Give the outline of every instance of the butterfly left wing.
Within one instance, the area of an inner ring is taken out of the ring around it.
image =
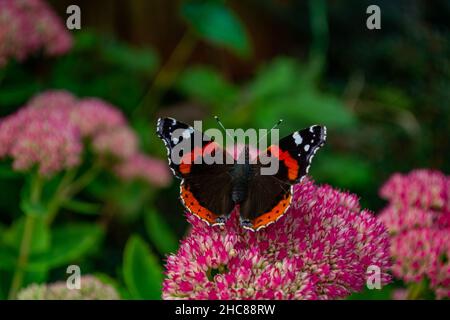
[[[300,182],[304,176],[305,177],[309,170],[312,159],[319,148],[324,145],[326,138],[326,127],[316,125],[305,129],[298,131],[280,140],[278,146],[274,145],[270,146],[267,150],[267,154],[274,157],[278,165],[278,171],[271,175],[265,175],[261,174],[261,169],[269,165],[263,165],[259,160],[252,168],[253,175],[250,179],[248,187],[248,197],[241,205],[240,209],[241,221],[243,227],[255,231],[265,227],[279,219],[286,211],[289,208],[292,198],[293,185]]]
[[[169,159],[169,165],[175,175],[182,180],[180,187],[180,197],[183,204],[188,211],[211,225],[222,224],[232,210],[234,206],[230,196],[231,192],[231,177],[229,173],[231,166],[229,157],[232,157],[216,144],[212,139],[188,125],[172,118],[158,119],[157,128],[157,133],[166,145]],[[222,158],[220,163],[207,164],[203,161],[196,163],[197,158],[207,155],[214,156],[217,152]],[[184,144],[178,159],[174,157],[174,153],[179,151],[177,147],[182,143]],[[195,134],[198,134],[201,139],[195,140]]]

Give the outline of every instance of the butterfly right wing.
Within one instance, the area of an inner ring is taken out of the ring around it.
[[[289,207],[292,200],[292,185],[300,182],[307,175],[312,159],[319,148],[324,145],[326,138],[326,128],[323,126],[315,125],[308,128],[295,132],[288,136],[280,140],[278,145],[273,145],[268,148],[269,155],[274,156],[278,164],[278,170],[271,175],[265,175],[261,174],[261,168],[268,165],[254,164],[253,169],[254,174],[248,186],[248,198],[241,206],[240,212],[241,216],[241,222],[244,228],[252,230],[258,230],[265,227],[278,220],[286,211]]]

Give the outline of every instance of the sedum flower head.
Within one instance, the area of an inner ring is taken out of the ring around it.
[[[125,118],[119,110],[110,104],[100,99],[94,98],[87,98],[80,101],[70,114],[70,118],[71,122],[75,123],[79,129],[82,136],[85,137],[91,137],[100,132],[115,129],[115,128],[125,126],[126,122]]]
[[[126,181],[137,180],[141,180],[153,185],[164,187],[170,184],[172,177],[171,173],[167,170],[167,166],[166,162],[143,154],[136,154],[116,167],[116,172],[119,177]]]
[[[428,170],[416,170],[406,175],[396,174],[392,176],[380,190],[380,194],[391,202],[380,214],[380,218],[388,228],[391,234],[391,252],[394,262],[392,269],[393,274],[407,283],[421,282],[428,279],[430,288],[435,294],[437,298],[450,298],[450,209],[450,178],[439,172]]]
[[[91,141],[90,145],[97,156],[113,156],[115,162],[118,166],[132,163],[140,165],[140,169],[145,170],[141,176],[147,176],[152,175],[153,169],[158,169],[159,176],[148,180],[157,185],[170,179],[169,170],[158,165],[157,161],[148,159],[139,153],[137,136],[128,125],[122,113],[115,107],[99,99],[92,98],[78,99],[66,91],[47,91],[34,97],[22,108],[15,113],[0,120],[0,159],[7,157],[12,158],[14,170],[27,171],[36,165],[41,175],[49,175],[76,166],[80,164],[86,140]],[[128,176],[137,175],[135,170],[133,174],[127,168]]]
[[[0,120],[0,157],[10,156],[13,160],[13,168],[20,171],[28,170],[36,164],[39,168],[39,172],[44,175],[50,174],[79,164],[82,150],[82,144],[79,138],[77,127],[67,121],[67,112],[72,106],[75,100],[72,95],[64,91],[58,92],[49,91],[35,97],[24,107],[14,114]]]
[[[388,235],[383,225],[370,213],[360,209],[358,199],[353,195],[341,192],[328,186],[317,186],[305,179],[304,182],[295,186],[293,203],[290,208],[280,220],[257,233],[242,229],[239,225],[237,211],[233,212],[231,217],[223,227],[209,227],[197,218],[187,215],[192,227],[190,234],[183,240],[177,253],[168,257],[166,265],[166,278],[163,284],[163,298],[168,299],[328,299],[344,297],[353,292],[361,290],[366,282],[366,270],[371,265],[377,265],[382,271],[382,281],[387,284],[389,277],[385,272],[389,267]]]
[[[19,300],[119,300],[120,298],[115,288],[102,282],[94,276],[87,275],[80,278],[80,289],[68,289],[66,282],[58,282],[51,284],[41,284],[43,285],[33,284],[19,292],[18,297]]]
[[[20,61],[33,54],[41,50],[47,55],[52,56],[64,54],[72,47],[72,38],[59,17],[55,13],[43,0],[0,0],[0,67],[7,63],[9,59],[13,58]]]
[[[94,151],[99,154],[105,155],[109,155],[116,159],[125,160],[137,154],[138,150],[138,143],[137,138],[135,134],[130,128],[126,127],[120,127],[113,130],[103,131],[94,136],[92,143]]]

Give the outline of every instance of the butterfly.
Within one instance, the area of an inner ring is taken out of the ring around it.
[[[265,151],[267,155],[276,157],[278,168],[277,172],[271,175],[263,174],[261,170],[265,165],[259,161],[261,153],[257,156],[256,162],[250,154],[250,149],[247,144],[237,159],[227,152],[218,144],[214,140],[190,126],[173,118],[160,118],[157,122],[157,133],[166,146],[170,169],[177,178],[181,179],[180,188],[180,199],[186,209],[191,213],[212,226],[224,224],[235,207],[239,206],[240,223],[243,228],[253,231],[257,231],[277,221],[287,210],[291,203],[293,195],[293,186],[301,181],[307,174],[313,157],[319,148],[324,145],[326,138],[326,127],[317,125],[295,132],[281,139],[277,145],[272,145]],[[216,163],[206,163],[198,160],[206,155],[214,156],[218,154],[221,160]],[[179,152],[176,147],[182,142],[188,147]],[[180,153],[180,161],[172,161],[175,152]],[[194,137],[196,133],[202,138],[197,141]]]

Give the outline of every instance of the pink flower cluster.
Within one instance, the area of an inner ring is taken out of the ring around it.
[[[64,91],[47,91],[31,99],[28,104],[12,115],[0,120],[0,159],[4,157],[12,157],[14,169],[21,171],[28,170],[34,166],[38,167],[41,175],[50,175],[56,172],[76,166],[81,163],[84,146],[84,142],[89,142],[97,156],[107,159],[112,159],[115,166],[131,166],[136,164],[136,158],[145,160],[143,165],[141,160],[139,170],[126,174],[117,168],[118,175],[126,179],[142,178],[152,184],[163,185],[170,183],[170,176],[167,167],[162,168],[159,163],[139,152],[137,137],[128,125],[122,113],[111,105],[101,100],[92,98],[78,99],[68,92]]]
[[[380,190],[380,195],[391,202],[381,213],[380,218],[388,228],[391,234],[391,252],[394,262],[392,269],[393,274],[407,283],[420,282],[426,280],[430,281],[430,289],[434,291],[437,298],[450,298],[450,190],[450,178],[437,171],[425,170],[416,170],[406,175],[396,174],[392,176]]]
[[[294,187],[294,198],[291,207],[279,221],[258,232],[251,232],[239,226],[237,209],[223,227],[209,227],[195,217],[187,215],[193,227],[186,239],[182,241],[177,253],[168,257],[166,265],[166,278],[163,284],[163,298],[168,299],[329,299],[345,297],[353,292],[361,290],[366,283],[366,274],[368,266],[375,265],[381,269],[381,278],[383,285],[391,279],[386,272],[389,268],[389,238],[384,226],[368,211],[361,211],[357,197],[334,189],[329,186],[316,186],[309,179]]]
[[[164,187],[170,184],[172,177],[171,172],[167,168],[167,162],[157,159],[148,156],[143,154],[136,154],[127,161],[122,163],[116,167],[117,173],[119,176],[125,180],[141,180],[146,181],[153,185]]]
[[[68,51],[72,45],[72,37],[63,24],[61,20],[49,6],[43,0],[0,0],[0,67],[5,64],[10,58],[14,58],[18,60],[23,60],[28,56],[42,49],[45,54],[52,56],[62,54]]]

